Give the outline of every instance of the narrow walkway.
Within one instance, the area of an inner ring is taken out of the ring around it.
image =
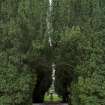
[[[68,105],[68,103],[35,103],[37,104],[32,104],[35,105]]]

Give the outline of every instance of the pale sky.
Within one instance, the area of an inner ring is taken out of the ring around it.
[[[50,6],[52,4],[52,0],[49,0]]]

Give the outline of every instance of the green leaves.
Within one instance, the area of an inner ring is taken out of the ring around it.
[[[42,2],[37,0],[30,0],[32,1],[26,0],[9,0],[11,1],[6,0],[4,1],[0,1],[0,47],[0,82],[1,80],[0,87],[0,104],[3,105],[27,105],[32,103],[32,93],[36,83],[36,74],[35,69],[33,73],[33,68],[31,67],[29,63],[25,63],[28,62],[30,62],[33,56],[34,61],[36,61],[36,55],[41,52],[37,49],[34,50],[33,42],[35,42],[38,37],[41,37],[42,39],[42,35],[40,35],[40,30],[43,31],[40,28],[42,21],[40,20],[40,16],[42,16],[41,11],[44,14],[45,11],[41,10],[40,6],[38,5]],[[34,51],[38,52],[37,53],[36,52],[34,56]],[[44,21],[45,19],[47,17],[44,17]],[[33,65],[37,65],[36,63]],[[46,22],[42,23],[45,24],[45,23]],[[37,44],[34,45],[37,46]]]
[[[73,76],[72,81],[67,82],[67,87],[69,88],[69,92],[71,92],[71,94],[69,94],[69,103],[75,105],[100,105],[100,104],[104,105],[104,86],[103,86],[105,78],[104,77],[104,68],[105,70],[104,64],[105,66],[104,57],[105,53],[104,46],[104,40],[105,42],[104,33],[104,25],[104,20],[105,15],[104,10],[103,1],[91,0],[85,1],[87,0],[74,0],[62,1],[64,0],[58,1],[54,0],[55,2],[61,4],[56,7],[54,7],[54,25],[54,31],[57,36],[60,38],[56,41],[58,46],[55,48],[57,49],[55,55],[56,53],[55,59],[56,57],[56,65],[61,64],[61,69],[59,66],[59,71],[57,67],[57,75],[56,82],[60,85],[56,85],[56,89],[60,96],[63,91],[62,87],[63,88],[62,84],[64,80],[67,75],[66,74],[62,76],[63,80],[60,80],[59,75],[60,73],[60,75],[64,74],[65,68],[67,72],[68,71],[69,76],[67,77],[71,78],[73,74]],[[69,68],[67,68],[66,67],[68,66],[69,64]]]
[[[1,100],[0,102],[5,105],[6,104],[15,104],[13,105],[17,104],[29,102],[29,99],[32,93],[33,89],[33,87],[31,86],[36,85],[32,83],[33,81],[33,79],[35,84],[35,80],[32,75],[30,71],[30,73],[28,72],[20,73],[16,67],[11,65],[8,66],[4,68],[5,67],[1,67],[0,70],[0,82],[1,80],[0,87],[0,100]]]

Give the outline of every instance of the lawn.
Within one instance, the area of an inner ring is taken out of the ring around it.
[[[50,95],[45,95],[44,100],[46,102],[59,102],[63,100],[57,95],[55,93],[52,97],[52,99]]]

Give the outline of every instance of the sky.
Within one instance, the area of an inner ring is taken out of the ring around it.
[[[49,0],[50,5],[51,5],[52,1],[53,0]]]

